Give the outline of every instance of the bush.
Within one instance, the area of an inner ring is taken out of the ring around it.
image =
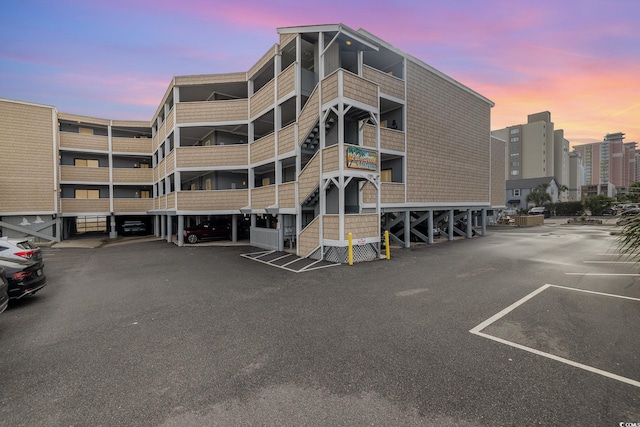
[[[584,202],[585,209],[589,210],[592,216],[599,216],[603,214],[604,209],[609,208],[616,200],[603,195],[597,195],[592,197],[587,198]]]
[[[572,201],[568,202],[559,202],[554,204],[549,207],[553,215],[558,216],[581,216],[584,212],[584,207],[582,201]]]

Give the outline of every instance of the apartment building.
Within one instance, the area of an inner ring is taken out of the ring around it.
[[[612,184],[615,190],[607,190],[607,192],[615,194],[626,193],[629,186],[638,180],[636,168],[636,142],[624,143],[625,133],[618,132],[606,134],[602,142],[574,146],[574,150],[583,156],[586,176],[586,185],[591,186],[597,186],[601,184]]]
[[[299,256],[346,262],[349,236],[354,244],[356,261],[379,257],[381,230],[389,230],[392,239],[408,247],[412,239],[434,242],[434,230],[441,230],[447,240],[473,236],[475,224],[483,235],[489,210],[504,206],[504,142],[490,137],[490,100],[364,30],[353,30],[341,24],[278,28],[279,40],[246,72],[174,77],[150,122],[128,122],[57,113],[56,108],[3,100],[0,106],[11,114],[0,119],[0,129],[13,128],[16,139],[0,137],[0,145],[22,152],[28,143],[37,144],[46,167],[33,183],[40,189],[46,181],[48,202],[36,209],[26,200],[8,209],[0,208],[2,230],[58,239],[68,237],[94,217],[104,217],[105,232],[115,237],[123,220],[133,218],[146,221],[158,236],[183,246],[183,229],[200,221],[213,218],[230,223],[233,241],[246,230],[252,246],[278,250],[291,246]],[[49,226],[48,232],[33,232],[29,227],[14,224],[24,215],[41,217]],[[0,199],[26,193],[25,182],[11,181],[12,194],[1,181]],[[21,132],[27,127],[48,132],[46,138],[35,139]],[[11,160],[0,159],[2,168],[24,154],[10,153]]]
[[[507,180],[524,180],[547,177],[553,177],[559,186],[569,187],[570,168],[569,155],[569,141],[564,138],[564,129],[555,129],[555,125],[551,120],[551,115],[549,111],[528,115],[527,124],[520,124],[492,131],[492,135],[506,141],[505,162],[505,176]],[[566,201],[570,195],[565,191],[559,195],[559,201]]]

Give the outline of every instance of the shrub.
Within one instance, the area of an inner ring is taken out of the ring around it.
[[[552,205],[550,209],[553,215],[560,216],[578,216],[584,214],[584,207],[582,201],[571,201],[567,202],[559,202]]]

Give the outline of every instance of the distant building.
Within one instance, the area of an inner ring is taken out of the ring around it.
[[[638,180],[637,164],[636,159],[636,142],[623,143],[625,133],[618,132],[618,133],[607,134],[602,142],[574,146],[574,150],[582,155],[585,169],[585,185],[592,186],[603,184],[612,184],[618,194],[622,193],[626,193],[628,187]]]
[[[562,185],[569,187],[570,166],[569,157],[569,141],[564,138],[564,129],[555,130],[549,111],[529,115],[526,124],[513,125],[506,128],[492,131],[493,136],[506,141],[505,177],[507,181],[550,177],[554,177],[558,186]],[[568,192],[563,192],[560,196],[561,200],[568,200]]]
[[[585,170],[581,152],[569,152],[569,170],[568,201],[578,201],[582,200],[582,187],[586,184],[585,179]]]
[[[524,209],[534,205],[534,204],[527,202],[527,196],[541,185],[545,184],[548,185],[546,191],[551,197],[551,203],[555,203],[558,202],[559,191],[559,186],[554,177],[544,177],[540,178],[532,178],[526,179],[508,180],[506,183],[506,192],[507,208],[514,209]]]

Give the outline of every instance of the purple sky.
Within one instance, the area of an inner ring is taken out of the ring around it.
[[[492,130],[525,122],[528,114],[549,110],[557,129],[562,128],[572,144],[601,141],[607,132],[625,132],[627,141],[640,142],[640,0],[541,0],[534,2],[512,0],[388,1],[282,1],[112,0],[108,1],[46,0],[4,0],[0,23],[0,97],[52,105],[62,112],[112,119],[150,120],[173,76],[246,71],[278,40],[277,27],[342,23],[354,29],[363,28],[464,84],[497,103],[492,112]]]

